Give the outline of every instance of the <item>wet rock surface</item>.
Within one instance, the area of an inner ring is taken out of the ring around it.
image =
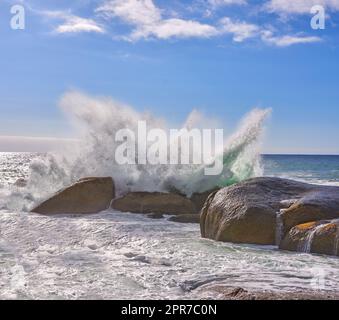
[[[339,256],[339,219],[334,220],[325,220],[316,222],[312,222],[298,225],[291,229],[284,238],[280,245],[280,249],[293,251],[297,251],[309,253],[314,253],[332,255]]]

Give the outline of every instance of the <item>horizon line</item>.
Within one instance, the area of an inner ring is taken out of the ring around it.
[[[259,155],[264,156],[339,156],[339,153],[262,153]],[[0,153],[46,153],[53,152],[53,150],[49,151],[12,151],[0,150]]]

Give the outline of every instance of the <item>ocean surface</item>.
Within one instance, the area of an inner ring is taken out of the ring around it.
[[[262,160],[265,176],[271,176],[289,178],[306,182],[311,183],[327,185],[339,185],[339,155],[263,155]]]
[[[0,299],[166,299],[218,298],[217,294],[208,290],[208,286],[216,283],[230,286],[281,291],[310,290],[339,291],[339,259],[335,257],[284,252],[279,251],[274,247],[262,247],[250,245],[238,245],[201,239],[198,225],[173,223],[166,220],[153,220],[137,215],[109,211],[87,216],[67,216],[47,217],[20,211],[10,210],[3,205],[0,214]],[[261,160],[263,175],[284,177],[319,184],[339,185],[339,156],[312,156],[264,155]],[[0,208],[9,196],[21,191],[12,184],[18,179],[27,179],[31,160],[42,155],[23,153],[0,153]]]

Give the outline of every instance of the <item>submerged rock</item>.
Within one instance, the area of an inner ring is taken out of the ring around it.
[[[152,213],[145,215],[148,217],[146,218],[155,219],[163,219],[164,217],[164,215],[160,213]]]
[[[14,186],[18,187],[19,188],[23,188],[27,186],[27,180],[26,180],[22,178],[19,179],[18,178],[14,184]]]
[[[334,220],[327,220],[315,222],[311,222],[295,226],[290,230],[284,238],[280,245],[280,249],[292,251],[296,251],[308,253],[316,253],[321,254],[334,255],[339,256],[339,219]]]
[[[198,214],[182,214],[184,215],[179,215],[170,217],[169,220],[169,221],[181,223],[200,223],[200,215]]]
[[[113,179],[110,177],[105,178],[85,178],[80,180],[71,186],[60,191],[49,199],[43,202],[31,211],[32,212],[42,214],[66,214],[70,213],[75,214],[85,214],[96,213],[108,209],[112,200],[115,196],[115,188]]]
[[[278,243],[290,229],[299,224],[325,219],[339,218],[339,187],[317,186],[285,179],[275,178],[254,178],[230,187],[224,188],[210,196],[206,202],[201,214],[201,233],[203,237],[225,242],[246,243],[265,245],[272,245],[277,243],[277,231],[281,232]]]
[[[153,192],[155,193],[143,192],[133,192],[129,193],[121,198],[114,200],[112,204],[112,208],[119,211],[126,212],[146,214],[152,213],[157,214],[167,214],[174,215],[189,214],[193,214],[197,213],[196,208],[193,202],[189,199],[179,194],[167,193]]]

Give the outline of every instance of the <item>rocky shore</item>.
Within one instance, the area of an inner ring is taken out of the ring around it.
[[[338,256],[339,234],[339,187],[312,185],[285,179],[275,178],[254,178],[210,194],[201,212],[201,233],[203,237],[219,241],[239,243],[245,243],[263,245],[277,245],[280,249],[285,250],[313,253],[334,255]]]
[[[179,193],[143,192],[132,192],[116,199],[114,179],[108,178],[87,178],[80,180],[73,185],[58,192],[53,196],[36,207],[31,212],[43,214],[86,214],[99,212],[111,208],[118,211],[139,214],[144,214],[153,219],[161,219],[170,214],[169,221],[184,223],[200,223],[202,237],[225,242],[265,245],[276,245],[283,250],[332,255],[339,256],[339,187],[313,185],[279,178],[254,178],[232,186],[187,197]]]
[[[278,292],[272,291],[246,290],[240,287],[235,288],[219,285],[217,285],[207,289],[209,292],[217,294],[220,300],[339,300],[339,293],[335,292],[309,291]]]
[[[184,195],[177,193],[147,192],[130,192],[120,197],[116,197],[114,180],[109,176],[104,178],[85,178],[80,180],[74,184],[60,191],[31,210],[33,212],[47,215],[54,214],[84,214],[97,213],[110,208],[122,212],[126,212],[138,214],[144,214],[153,219],[159,219],[164,218],[164,215],[171,215],[170,220],[175,222],[186,223],[200,223],[200,212],[210,192],[200,193],[195,193],[189,198]]]

